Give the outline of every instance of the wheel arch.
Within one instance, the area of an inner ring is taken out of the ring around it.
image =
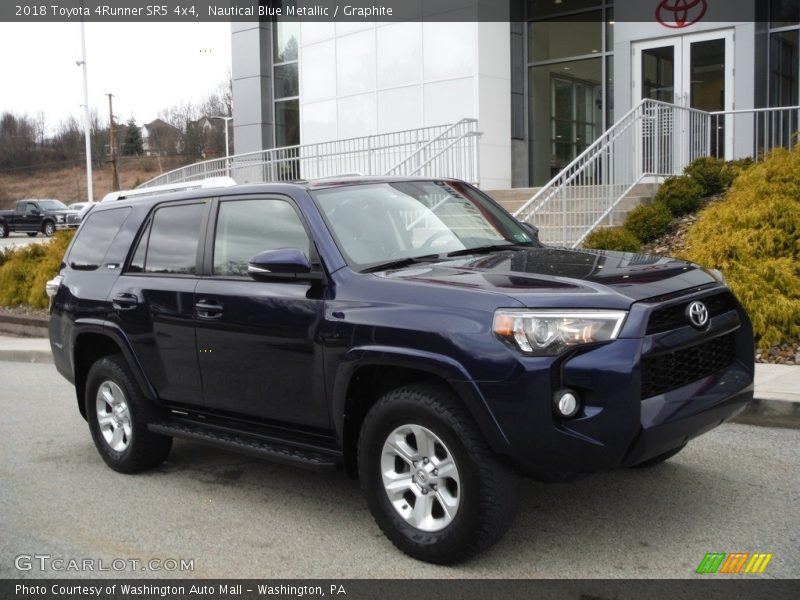
[[[510,448],[508,440],[477,387],[461,364],[446,356],[425,352],[374,346],[353,349],[346,354],[335,379],[333,392],[332,413],[335,430],[341,441],[346,472],[355,479],[357,472],[357,449],[361,423],[371,407],[383,394],[408,384],[420,382],[436,383],[449,389],[458,400],[464,404],[491,448],[502,455]]]
[[[151,385],[144,375],[143,371],[122,332],[107,326],[90,325],[84,327],[77,331],[72,342],[73,354],[73,369],[77,402],[81,415],[86,418],[84,403],[87,375],[90,368],[96,361],[108,356],[118,354],[123,356],[131,370],[142,392],[148,400],[155,402],[156,395]]]

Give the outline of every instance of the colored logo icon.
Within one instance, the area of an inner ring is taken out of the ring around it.
[[[707,10],[707,0],[661,0],[660,4],[657,6],[655,15],[658,22],[666,27],[673,28],[683,28],[693,24],[701,20],[704,16]]]
[[[771,553],[719,553],[706,553],[696,570],[697,574],[760,574],[764,572],[774,555]]]

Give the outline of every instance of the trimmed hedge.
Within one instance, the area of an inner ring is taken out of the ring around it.
[[[654,202],[653,204],[639,206],[630,213],[625,223],[624,227],[637,238],[640,242],[645,244],[654,240],[669,231],[672,225],[672,215],[670,211],[664,203]]]
[[[678,177],[670,177],[660,186],[654,198],[654,202],[665,204],[673,216],[679,216],[696,211],[700,207],[704,192],[703,187],[693,179],[687,176],[682,176]]]
[[[0,258],[0,304],[5,306],[28,305],[38,308],[46,308],[49,302],[44,288],[47,281],[57,275],[67,248],[74,234],[74,231],[61,231],[56,233],[52,239],[42,244],[34,243],[18,248],[7,249]]]
[[[702,212],[698,221],[689,232],[687,240],[690,246],[684,258],[708,267],[721,269],[729,284],[750,315],[762,350],[778,343],[796,340],[800,334],[800,151],[779,149],[770,153],[765,160],[746,169],[734,182],[724,202],[714,203]]]
[[[638,253],[641,249],[641,242],[629,231],[623,228],[602,228],[594,231],[584,240],[583,247],[590,249],[594,249],[609,250]]]

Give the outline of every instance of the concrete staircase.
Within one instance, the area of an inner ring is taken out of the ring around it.
[[[592,195],[592,188],[588,187],[575,186],[569,189],[569,197],[567,201],[568,212],[567,229],[584,230],[592,224],[586,221],[592,216],[590,207],[598,202]],[[631,211],[638,206],[651,203],[657,187],[651,183],[640,183],[632,188],[600,226],[605,227],[621,226]],[[531,222],[540,229],[540,238],[546,242],[555,242],[561,239],[564,227],[560,203],[549,206]],[[541,188],[515,188],[509,189],[483,190],[512,214],[519,210],[524,204],[538,192]]]

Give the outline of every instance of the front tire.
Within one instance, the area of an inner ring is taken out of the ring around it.
[[[363,423],[359,443],[359,477],[370,509],[377,523],[384,533],[400,550],[417,559],[438,564],[449,564],[464,560],[489,547],[500,539],[513,521],[518,477],[512,468],[500,462],[493,454],[468,413],[446,387],[427,384],[414,384],[388,392],[371,408]]]
[[[172,443],[172,437],[155,434],[149,431],[148,424],[160,420],[160,414],[140,391],[122,355],[114,355],[100,359],[92,365],[87,376],[85,399],[85,408],[91,434],[98,452],[109,467],[123,473],[133,473],[145,470],[161,464],[168,456]]]
[[[51,221],[46,221],[42,228],[42,233],[48,238],[53,236],[56,230],[55,224]]]

